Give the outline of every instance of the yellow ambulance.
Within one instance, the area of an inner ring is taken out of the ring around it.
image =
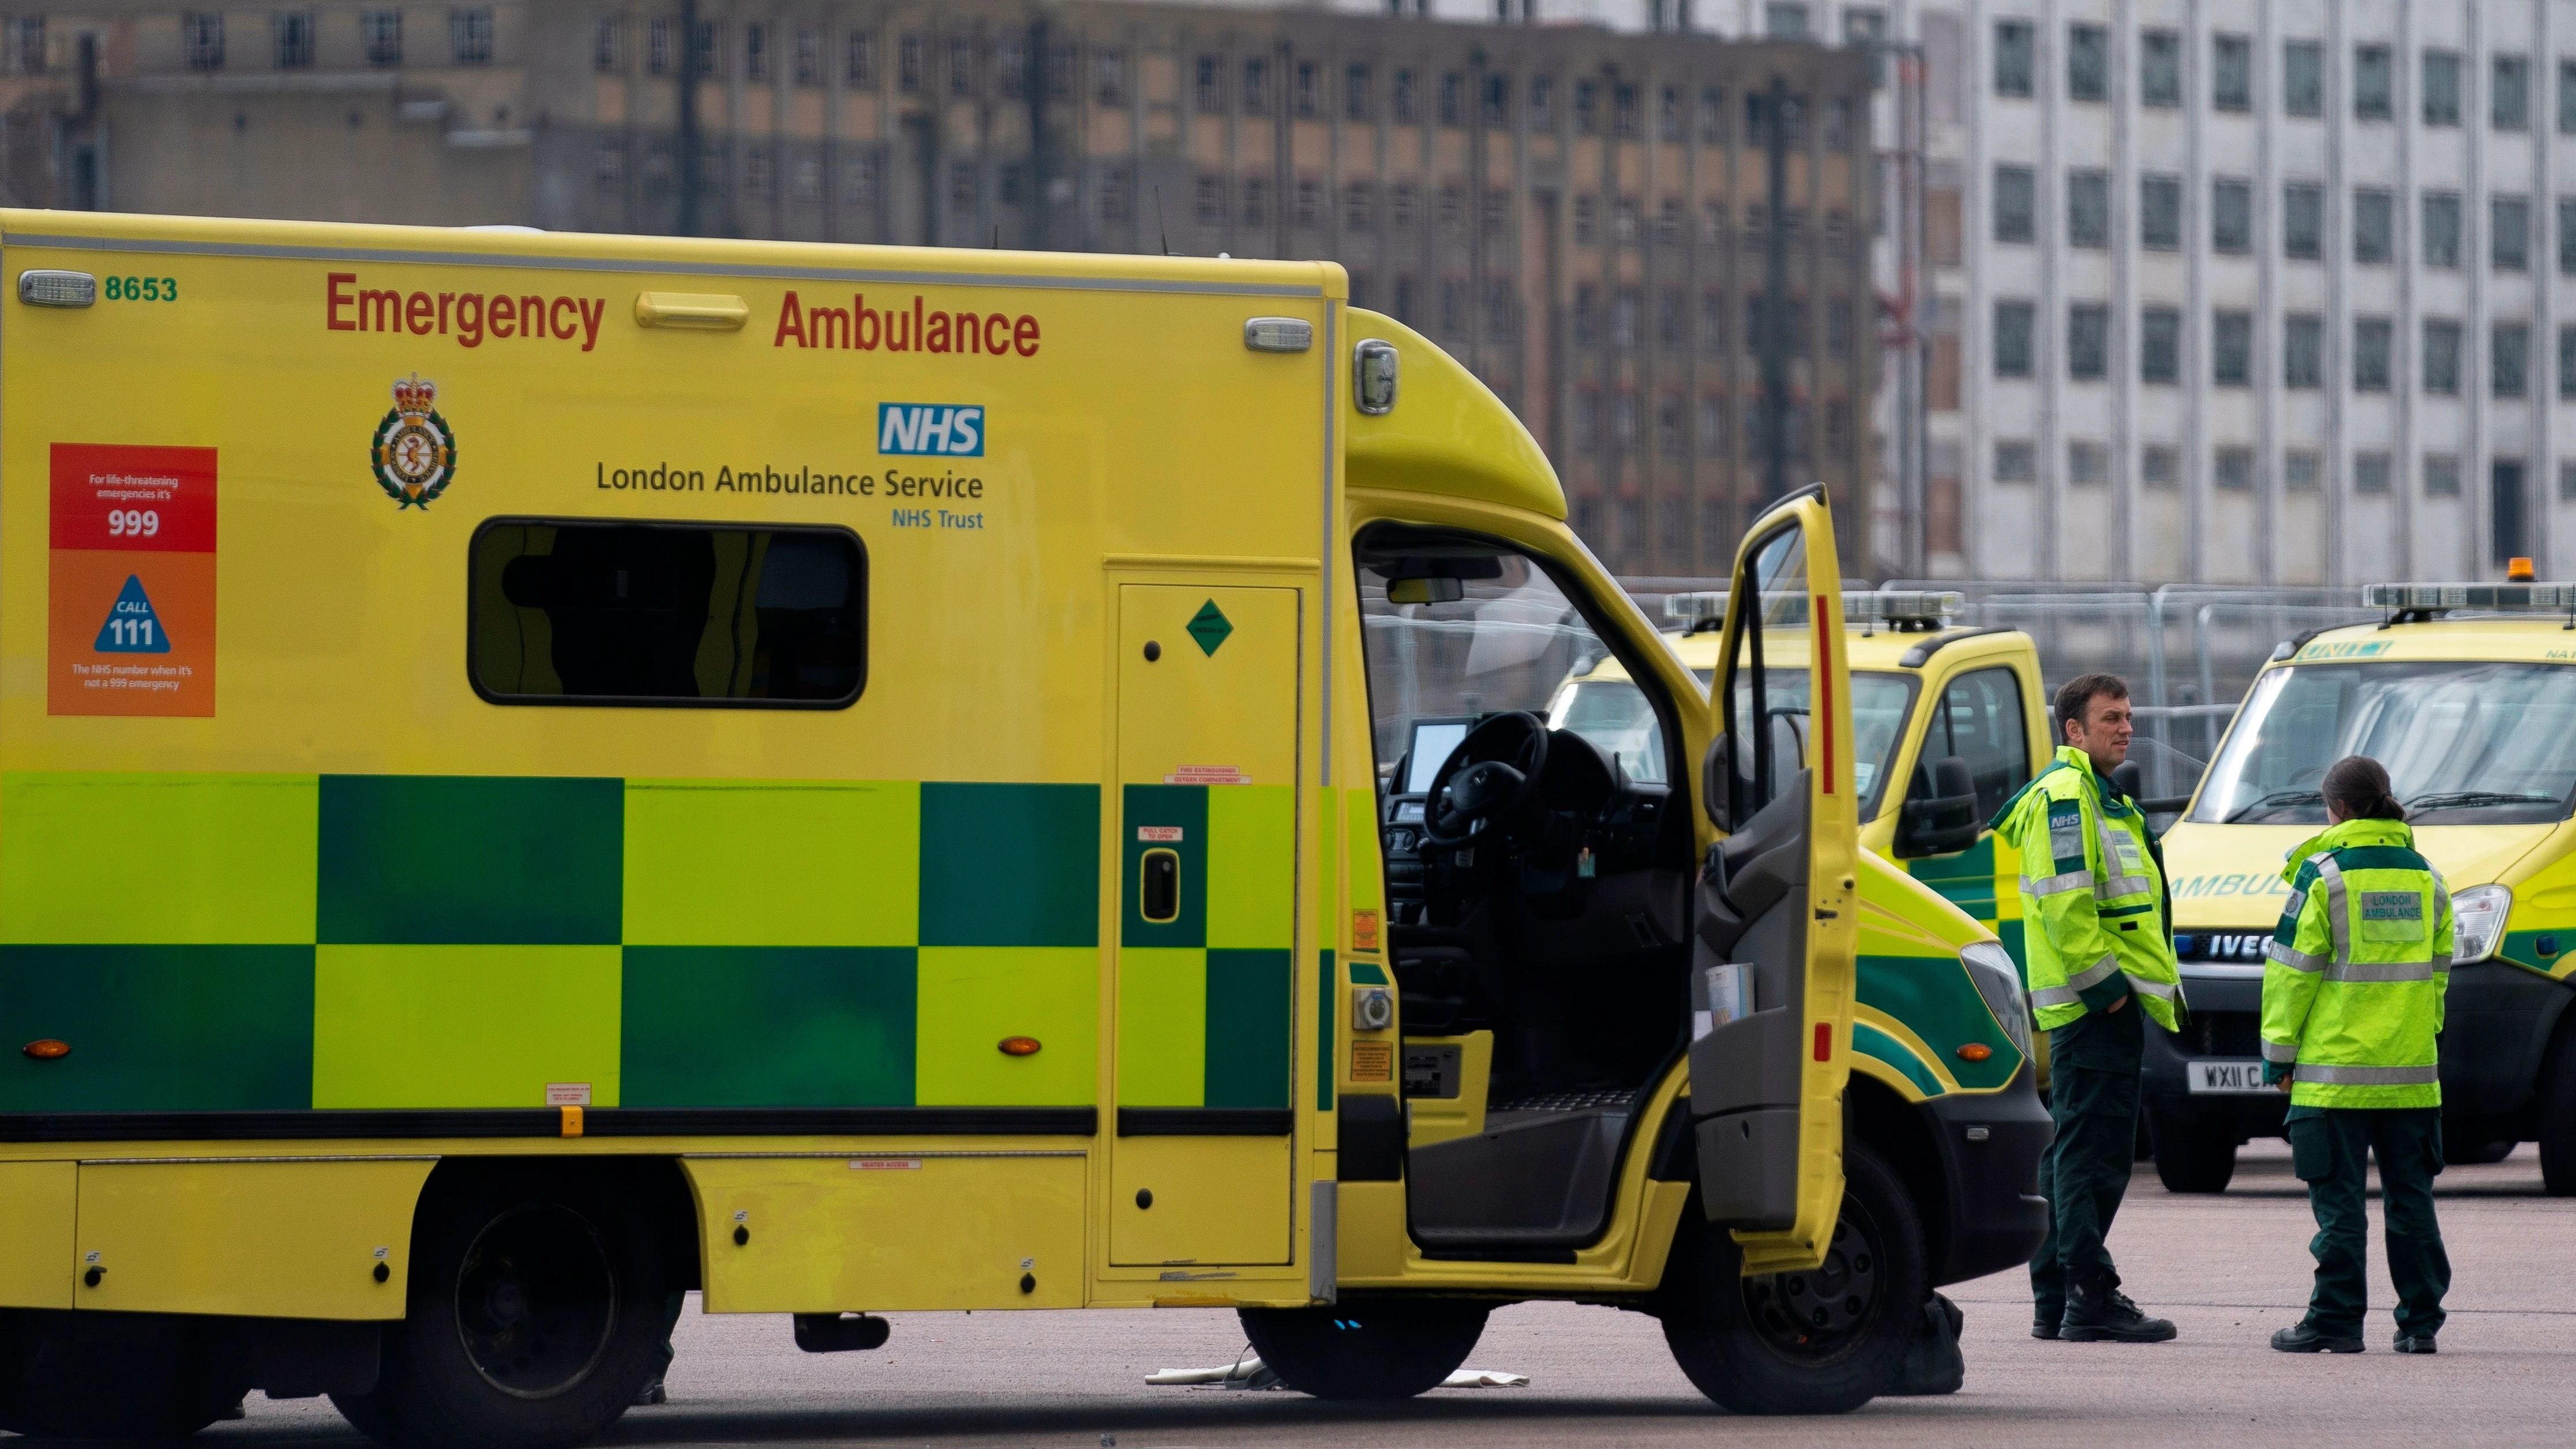
[[[2347,754],[2371,755],[2388,769],[2421,851],[2445,878],[2459,923],[2441,1049],[2445,1148],[2452,1161],[2493,1161],[2517,1142],[2537,1141],[2549,1192],[2576,1194],[2576,1019],[2568,1016],[2576,952],[2576,584],[2408,584],[2367,585],[2361,602],[2384,613],[2382,622],[2312,632],[2282,643],[2249,688],[2185,815],[2164,838],[2188,1022],[2179,1035],[2155,1032],[2148,1048],[2144,1103],[2160,1175],[2174,1190],[2212,1192],[2225,1188],[2244,1140],[2281,1133],[2286,1098],[2261,1084],[2258,1024],[2264,953],[2287,897],[2283,856],[2326,824],[2320,785],[2326,768]]]
[[[1748,531],[1714,694],[1681,665],[1571,532],[1545,456],[1489,391],[1418,335],[1357,309],[1332,264],[863,248],[0,211],[0,556],[0,1119],[0,1428],[88,1436],[193,1431],[247,1392],[330,1397],[366,1433],[412,1446],[569,1446],[614,1420],[648,1376],[678,1291],[716,1312],[790,1314],[808,1350],[873,1348],[905,1309],[1226,1308],[1288,1385],[1331,1398],[1401,1397],[1440,1383],[1502,1302],[1569,1298],[1653,1311],[1695,1383],[1743,1411],[1839,1411],[1896,1388],[1934,1287],[2024,1258],[2043,1229],[2023,1006],[2011,974],[1965,959],[1990,933],[1859,846],[1865,802],[1830,513],[1816,490],[1780,501]],[[1662,731],[1652,768],[1540,713],[1575,655],[1619,660]]]

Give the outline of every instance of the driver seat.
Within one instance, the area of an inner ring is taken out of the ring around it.
[[[1389,927],[1390,956],[1399,991],[1402,1024],[1406,1035],[1451,1036],[1489,1023],[1471,1022],[1469,1004],[1475,981],[1475,960],[1467,931],[1458,928],[1414,925]]]

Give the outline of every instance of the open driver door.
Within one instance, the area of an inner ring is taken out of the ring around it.
[[[1712,694],[1719,725],[1702,767],[1701,794],[1714,834],[1698,891],[1692,964],[1691,1102],[1702,1197],[1710,1221],[1734,1228],[1747,1274],[1814,1269],[1824,1258],[1844,1193],[1842,1134],[1855,980],[1858,825],[1852,776],[1852,724],[1838,561],[1828,503],[1817,486],[1789,496],[1756,519],[1736,554],[1725,613],[1723,664]]]

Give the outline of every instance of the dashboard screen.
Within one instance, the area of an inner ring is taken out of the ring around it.
[[[1420,794],[1427,792],[1440,767],[1465,737],[1473,722],[1467,719],[1419,719],[1412,724],[1409,769],[1401,793]]]

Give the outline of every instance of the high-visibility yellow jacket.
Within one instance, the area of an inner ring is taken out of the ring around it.
[[[2451,899],[2437,871],[2412,848],[2412,830],[2402,822],[2361,819],[2335,825],[2294,849],[2284,871],[2292,892],[2267,951],[2261,1014],[2262,1053],[2266,1062],[2291,1066],[2293,1106],[2413,1109],[2440,1105],[2437,1048],[2455,934]]]
[[[2085,752],[2066,745],[2051,765],[2002,808],[1994,821],[1998,836],[2018,852],[2030,997],[2039,1027],[2052,1030],[2133,993],[2152,1019],[2170,1031],[2177,1027],[2178,971],[2170,940],[2169,909],[2160,853],[2139,807],[2099,777]]]

